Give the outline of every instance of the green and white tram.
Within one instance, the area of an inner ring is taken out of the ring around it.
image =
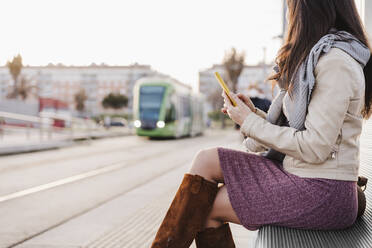
[[[133,105],[134,123],[137,135],[141,136],[158,137],[174,137],[193,136],[202,134],[205,128],[205,115],[204,110],[205,96],[201,94],[192,93],[192,88],[173,79],[168,77],[146,77],[140,79],[135,83],[133,95]]]

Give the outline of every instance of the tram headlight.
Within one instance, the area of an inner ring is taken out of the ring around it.
[[[139,120],[135,120],[134,122],[134,126],[137,128],[141,127],[141,121]]]
[[[165,122],[163,121],[158,121],[156,125],[157,125],[158,128],[164,128],[165,126]]]

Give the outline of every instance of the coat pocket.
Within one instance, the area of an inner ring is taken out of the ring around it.
[[[339,150],[339,148],[337,144],[334,144],[332,147],[331,152],[329,156],[330,159],[335,159],[336,157],[336,155]]]
[[[340,134],[335,144],[333,144],[331,148],[331,152],[329,156],[330,159],[335,159],[337,154],[339,151],[340,145],[342,141],[342,127],[340,130]]]

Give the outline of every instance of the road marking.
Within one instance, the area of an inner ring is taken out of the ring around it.
[[[23,190],[10,194],[4,196],[0,196],[0,203],[31,194],[42,191],[66,184],[74,182],[95,176],[101,174],[109,172],[120,169],[126,165],[127,164],[119,163],[115,163],[115,164],[98,169],[93,170],[88,172],[73,176],[62,179],[49,183],[48,183]]]

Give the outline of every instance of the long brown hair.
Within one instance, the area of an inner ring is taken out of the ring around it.
[[[274,80],[273,88],[276,82],[280,87],[288,90],[288,94],[292,97],[293,84],[291,83],[294,75],[298,67],[306,58],[313,46],[319,41],[321,37],[327,34],[331,28],[346,31],[352,34],[364,44],[372,51],[364,28],[356,7],[354,0],[287,0],[289,18],[288,30],[286,34],[285,41],[278,54],[275,60],[279,67],[279,72],[269,77],[268,80]],[[361,113],[366,120],[371,116],[372,94],[372,56],[364,69],[365,83],[365,105]]]

